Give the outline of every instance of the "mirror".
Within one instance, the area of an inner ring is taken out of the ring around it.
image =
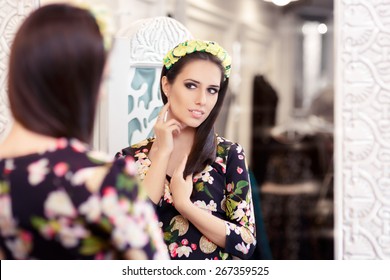
[[[92,3],[103,3],[109,6],[115,16],[118,30],[124,28],[139,19],[160,16],[169,16],[179,21],[197,38],[217,41],[229,51],[234,59],[229,92],[221,115],[216,125],[219,133],[229,139],[240,143],[245,149],[249,166],[252,173],[253,194],[258,220],[258,238],[262,252],[256,252],[255,259],[273,258],[278,259],[333,259],[333,114],[333,0],[303,0],[293,1],[284,6],[276,6],[271,2],[260,0],[168,0],[162,1],[150,0],[116,1],[88,0]],[[107,135],[101,134],[98,139],[106,139]],[[41,2],[55,2],[55,0],[43,0]]]
[[[252,135],[251,167],[257,181],[266,232],[273,259],[334,259],[333,210],[333,43],[333,0],[316,0],[314,1],[297,1],[283,7],[278,21],[279,39],[282,43],[284,51],[292,56],[284,77],[277,79],[277,83],[290,82],[293,99],[290,115],[282,121],[278,120],[277,109],[284,97],[282,88],[277,89],[275,81],[273,82],[265,75],[255,75],[253,87]]]

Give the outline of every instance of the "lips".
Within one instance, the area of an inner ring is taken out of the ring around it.
[[[200,118],[204,115],[204,111],[203,110],[199,110],[193,109],[195,110],[189,110],[190,114],[191,112],[192,117],[196,118]]]

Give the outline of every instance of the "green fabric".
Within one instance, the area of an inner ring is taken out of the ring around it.
[[[260,194],[261,196],[260,189],[254,176],[253,171],[249,170],[253,200],[254,209],[255,215],[256,229],[256,233],[257,245],[254,253],[250,259],[257,259],[272,260],[272,253],[270,248],[268,239],[265,227],[261,207]]]

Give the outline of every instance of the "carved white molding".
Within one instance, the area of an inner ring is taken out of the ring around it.
[[[11,120],[9,109],[7,94],[7,88],[8,62],[12,41],[19,25],[25,17],[28,14],[39,5],[39,0],[0,0],[0,142],[8,131],[10,126]]]
[[[117,37],[126,37],[130,38],[130,60],[132,64],[140,64],[144,63],[148,64],[153,63],[162,64],[162,59],[170,48],[178,44],[185,38],[192,38],[192,36],[185,26],[176,20],[168,17],[155,17],[151,18],[143,19],[134,22],[129,26],[124,28],[118,32]]]
[[[390,62],[389,58],[390,42],[390,0],[343,0],[335,1],[337,18],[335,27],[336,41],[336,88],[335,99],[336,125],[337,129],[336,134],[336,212],[336,259],[390,259],[390,106]]]
[[[136,21],[119,31],[115,39],[114,49],[111,58],[111,78],[108,89],[107,102],[108,135],[101,135],[103,141],[109,141],[106,145],[108,152],[113,155],[121,149],[151,136],[154,123],[162,104],[159,92],[159,83],[163,57],[173,47],[184,40],[192,38],[191,33],[179,22],[174,19],[166,17],[155,17]]]

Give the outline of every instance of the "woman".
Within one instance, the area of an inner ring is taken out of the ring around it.
[[[91,139],[96,107],[107,54],[97,21],[89,11],[64,4],[54,4],[39,8],[26,19],[16,34],[11,51],[8,83],[10,107],[15,121],[9,134],[0,146],[0,254],[2,258],[13,259],[169,259],[154,210],[145,193],[138,186],[134,170],[134,161],[130,158],[113,162],[100,154],[91,150],[88,145]]]
[[[226,51],[215,42],[191,40],[180,44],[168,52],[164,60],[160,85],[164,105],[154,127],[155,137],[124,149],[116,157],[134,157],[138,166],[138,173],[146,188],[150,198],[157,206],[157,212],[162,225],[166,243],[172,259],[215,259],[250,258],[255,246],[255,228],[250,185],[243,150],[241,146],[215,134],[213,127],[227,90],[230,71],[230,58]]]

